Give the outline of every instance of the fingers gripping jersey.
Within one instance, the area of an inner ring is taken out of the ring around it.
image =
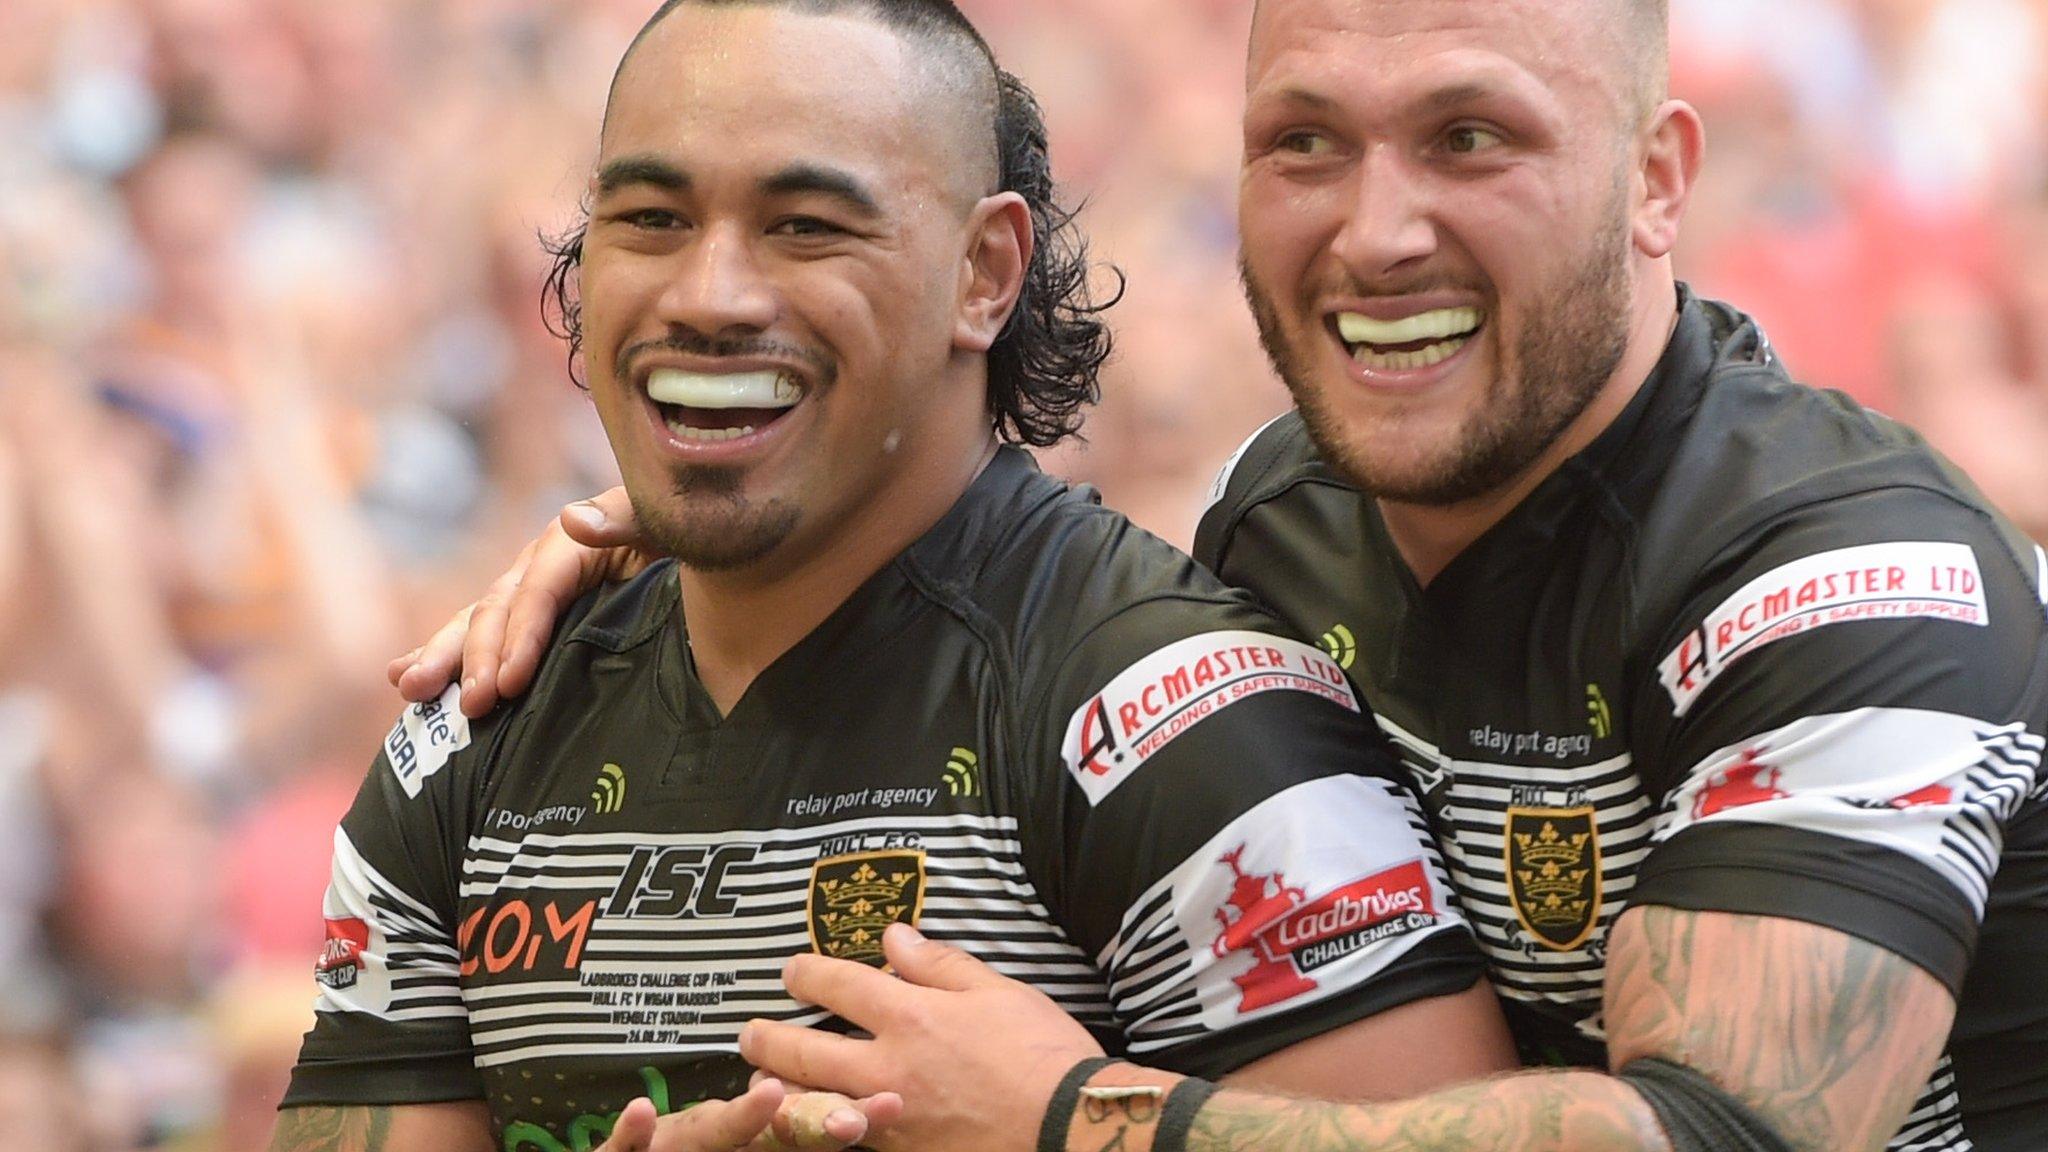
[[[1482,969],[1417,805],[1339,666],[1317,648],[1276,634],[1268,620],[1183,557],[1004,451],[945,520],[756,680],[728,716],[718,716],[692,673],[671,567],[585,602],[562,630],[531,697],[465,729],[434,726],[454,697],[402,720],[338,834],[318,1024],[307,1040],[287,1103],[390,1103],[485,1096],[507,1150],[594,1148],[626,1101],[645,1093],[665,1111],[744,1089],[736,1030],[757,1015],[846,1028],[786,996],[777,974],[788,955],[808,951],[879,964],[881,930],[908,921],[1052,995],[1114,1051],[1213,1076],[1297,1041],[1408,1000],[1469,988]]]
[[[1374,505],[1319,463],[1295,417],[1263,429],[1229,469],[1197,538],[1197,556],[1325,646],[1375,708],[1419,791],[1526,1055],[1603,1065],[1599,1015],[1608,928],[1628,903],[1787,917],[1848,931],[1918,963],[1959,994],[1959,1012],[1946,1058],[1892,1148],[2006,1152],[2048,1144],[2048,806],[2041,759],[2048,718],[2048,560],[1908,432],[1839,398],[1791,384],[1752,324],[1726,308],[1687,298],[1665,359],[1619,421],[1422,589],[1402,565]]]

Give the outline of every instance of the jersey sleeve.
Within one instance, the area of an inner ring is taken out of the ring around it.
[[[1632,902],[1790,918],[1847,932],[1902,955],[1959,991],[1973,951],[2008,827],[2025,804],[2040,802],[2044,707],[2044,591],[2039,549],[2016,550],[1987,516],[1937,495],[1916,490],[1871,493],[1788,514],[1718,563],[1652,656],[1656,663],[1640,690],[1660,739],[1644,773],[1666,796]]]
[[[409,1104],[479,1098],[484,1094],[471,1054],[467,1015],[460,993],[456,864],[470,813],[474,763],[482,758],[490,721],[468,721],[457,706],[457,686],[437,700],[409,706],[387,736],[356,799],[335,833],[331,878],[322,906],[327,942],[313,969],[316,1019],[305,1039],[282,1106]]]
[[[1212,572],[1221,572],[1224,557],[1239,520],[1275,471],[1302,462],[1306,437],[1299,415],[1291,409],[1261,426],[1226,459],[1212,480],[1197,525],[1191,553],[1198,563]]]
[[[1047,895],[1055,917],[1076,944],[1095,957],[1130,1054],[1154,1065],[1198,1075],[1218,1076],[1283,1047],[1406,1002],[1470,988],[1484,968],[1426,832],[1425,819],[1340,668],[1318,649],[1280,635],[1250,607],[1166,599],[1129,607],[1092,631],[1065,660],[1031,719],[1032,762],[1059,765],[1054,811],[1035,814],[1034,826],[1061,830]]]

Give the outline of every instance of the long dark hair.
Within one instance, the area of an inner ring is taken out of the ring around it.
[[[950,34],[970,39],[995,75],[998,98],[993,127],[1000,167],[999,191],[1018,193],[1029,207],[1035,246],[1022,291],[1004,329],[988,352],[988,409],[995,432],[1006,442],[1046,448],[1078,433],[1085,409],[1100,399],[1100,371],[1112,353],[1112,334],[1100,315],[1121,300],[1125,278],[1113,265],[1104,267],[1115,289],[1100,303],[1093,298],[1087,242],[1076,222],[1077,211],[1060,204],[1051,172],[1047,133],[1038,102],[1024,82],[997,66],[985,41],[949,0],[783,0],[788,6],[809,10],[860,9],[907,33]],[[582,325],[578,278],[589,220],[587,203],[575,224],[564,233],[540,238],[553,263],[543,287],[543,314],[550,330],[567,342],[570,377],[581,387]],[[680,3],[717,3],[721,0],[668,0],[648,23],[648,29]]]

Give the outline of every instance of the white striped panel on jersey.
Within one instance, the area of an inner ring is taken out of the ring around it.
[[[1887,1152],[1972,1152],[1974,1146],[1965,1133],[1961,1120],[1959,1099],[1950,1058],[1944,1054],[1898,1133],[1887,1146]]]
[[[1950,1059],[1945,1054],[1887,1152],[1972,1152],[1973,1146],[1962,1128],[1959,1100]],[[1589,1014],[1598,1010],[1601,990],[1598,978],[1587,984],[1579,973],[1507,972],[1497,963],[1492,971],[1496,987],[1506,998],[1535,1002],[1577,1002],[1585,1005]],[[1381,727],[1406,758],[1425,759],[1430,770],[1451,773],[1453,785],[1462,788],[1470,769],[1486,767],[1448,760],[1436,747],[1380,716]],[[2015,725],[1983,735],[1986,749],[1999,748],[2005,758],[2030,768],[2039,768],[2043,739]],[[1476,902],[1482,908],[1474,918],[1475,927],[1505,918],[1512,925],[1513,909],[1502,900],[1504,886],[1495,884],[1493,893],[1468,892],[1468,914]],[[1646,857],[1652,845],[1645,842],[1655,813],[1645,794],[1641,796],[1642,814],[1635,814],[1629,829],[1631,865]],[[1447,851],[1464,882],[1473,881],[1459,854]],[[2042,553],[2044,593],[2048,593],[2048,553]],[[1620,757],[1596,767],[1625,767],[1628,758]],[[1495,960],[1520,959],[1521,951],[1507,950]],[[1973,773],[1973,786],[1996,785],[1989,779],[1981,782]],[[1590,1021],[1582,1021],[1582,1031],[1593,1030]],[[1498,859],[1498,836],[1491,845]],[[1607,909],[1603,909],[1602,920],[1611,923]],[[1618,912],[1622,902],[1616,898],[1613,910]],[[1453,792],[1453,805],[1463,797]],[[1608,838],[1603,835],[1603,861]],[[1632,889],[1633,875],[1625,883]]]
[[[634,1026],[612,1023],[613,1005],[592,1004],[592,989],[573,979],[499,984],[465,989],[479,1066],[600,1052],[731,1051],[738,1021],[757,1016],[816,1022],[823,1015],[793,1003],[779,981],[781,957],[811,948],[805,901],[818,844],[831,837],[875,831],[877,820],[842,821],[806,829],[655,834],[611,833],[535,835],[519,842],[473,837],[462,886],[464,899],[487,900],[502,889],[592,891],[614,887],[636,848],[731,845],[757,835],[756,856],[727,870],[729,890],[739,896],[785,896],[763,907],[758,900],[712,927],[690,919],[597,919],[586,936],[580,974],[629,972],[677,976],[715,970],[726,973],[729,982],[706,989],[676,985],[675,992],[716,991],[718,1003],[701,1007],[685,999],[676,1006],[696,1013],[691,1021],[661,1025],[680,1034],[680,1040],[636,1046],[626,1041]],[[1102,977],[1053,921],[1023,872],[1013,817],[889,817],[886,830],[918,832],[927,868],[921,926],[929,936],[966,947],[998,972],[1037,986],[1083,1022],[1105,1027],[1113,1022]]]
[[[1598,1039],[1590,1020],[1598,1008],[1604,984],[1604,944],[1606,933],[1627,903],[1639,866],[1649,853],[1657,813],[1626,753],[1595,763],[1576,766],[1529,766],[1451,759],[1436,746],[1383,716],[1375,717],[1411,772],[1420,777],[1447,776],[1446,816],[1451,826],[1451,842],[1439,844],[1488,963],[1495,990],[1510,1000],[1571,1005],[1584,1032]],[[1533,940],[1523,932],[1508,891],[1504,853],[1506,815],[1515,786],[1540,786],[1559,791],[1575,783],[1566,774],[1576,779],[1605,780],[1586,789],[1598,830],[1603,873],[1600,909],[1593,932],[1575,949],[1559,951]]]
[[[1715,750],[1691,768],[1674,795],[1655,836],[1658,842],[1698,825],[1766,824],[1866,843],[1916,859],[1949,879],[1981,917],[2002,846],[2004,824],[2039,784],[2043,739],[2018,723],[1997,725],[1969,716],[1927,709],[1868,707],[1806,717]],[[1740,766],[1755,765],[1769,769],[1772,796],[1696,815],[1698,801]],[[1910,799],[1913,793],[1940,784],[1950,791],[1935,803]]]
[[[374,995],[364,996],[375,984],[369,981],[355,993],[323,988],[315,1000],[321,1011],[365,1011],[382,1019],[398,1022],[463,1016],[457,985],[458,953],[438,917],[364,858],[343,829],[336,827],[329,895],[339,895],[345,908],[353,903],[366,909],[383,941],[381,981],[386,989],[382,1004],[373,1003]]]
[[[1451,884],[1426,833],[1416,831],[1422,814],[1408,790],[1391,781],[1346,776],[1327,776],[1300,782],[1269,796],[1233,818],[1143,891],[1122,916],[1117,933],[1096,955],[1097,966],[1110,975],[1112,998],[1126,1018],[1132,1053],[1155,1051],[1212,1029],[1229,1027],[1251,1010],[1238,1007],[1243,992],[1219,959],[1207,955],[1214,933],[1205,914],[1215,877],[1231,843],[1258,846],[1253,859],[1266,858],[1268,868],[1285,861],[1287,881],[1321,895],[1341,885],[1420,862],[1429,875],[1431,890],[1447,894]],[[1398,934],[1345,957],[1349,967],[1331,969],[1333,979],[1313,994],[1316,1000],[1371,981],[1380,970],[1440,928]],[[1297,855],[1293,850],[1306,840],[1333,849],[1319,854]],[[1439,924],[1455,924],[1456,909],[1444,907]]]

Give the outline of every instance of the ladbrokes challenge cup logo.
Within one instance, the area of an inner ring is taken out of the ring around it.
[[[1247,873],[1241,865],[1246,846],[1241,845],[1219,859],[1233,874],[1231,895],[1215,915],[1221,929],[1211,948],[1218,957],[1241,951],[1252,956],[1252,968],[1232,979],[1242,990],[1239,1012],[1249,1012],[1275,1004],[1316,988],[1318,984],[1303,975],[1287,956],[1263,936],[1266,929],[1307,901],[1305,889],[1286,884],[1283,873],[1261,874]]]
[[[1573,950],[1591,934],[1601,906],[1600,859],[1594,807],[1588,806],[1570,808],[1510,807],[1507,814],[1504,856],[1511,901],[1523,928],[1550,950]]]
[[[1437,916],[1427,875],[1420,859],[1352,880],[1314,898],[1304,888],[1288,884],[1283,873],[1249,873],[1242,863],[1248,846],[1240,845],[1217,860],[1233,874],[1229,894],[1214,916],[1221,929],[1210,947],[1218,958],[1239,952],[1251,958],[1251,968],[1231,978],[1241,991],[1238,1013],[1246,1014],[1285,1003],[1320,987],[1311,973],[1388,938],[1436,924]]]
[[[921,850],[892,850],[850,854],[819,860],[813,866],[807,902],[807,918],[813,950],[822,955],[883,966],[882,935],[890,923],[899,922],[915,926],[919,918],[925,881],[925,853]]]
[[[326,919],[326,943],[315,967],[315,980],[329,989],[343,990],[354,988],[362,972],[365,951],[371,948],[370,926],[360,918],[344,917]]]

